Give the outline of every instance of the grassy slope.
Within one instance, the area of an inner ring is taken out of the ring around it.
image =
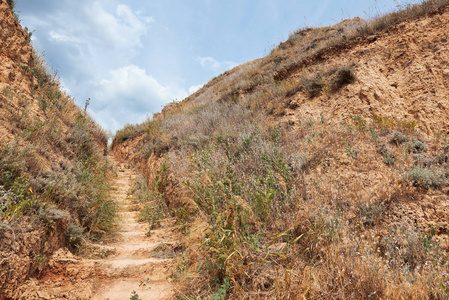
[[[401,31],[395,24],[437,14],[442,14],[448,1],[426,1],[418,6],[411,6],[366,24],[357,18],[330,27],[299,30],[266,57],[240,66],[214,79],[199,91],[182,102],[170,104],[152,120],[138,125],[130,125],[117,133],[113,146],[117,154],[135,161],[148,174],[155,198],[165,198],[177,219],[178,227],[193,237],[199,233],[197,227],[189,227],[197,217],[205,222],[205,230],[198,244],[188,248],[174,276],[183,286],[181,294],[185,296],[252,298],[258,297],[279,298],[322,298],[447,298],[447,215],[445,195],[447,183],[447,140],[437,125],[430,127],[435,134],[425,130],[429,121],[375,114],[359,115],[348,107],[344,115],[334,115],[320,109],[319,103],[334,103],[354,85],[359,85],[357,74],[359,58],[337,60],[331,56],[340,51],[359,47]],[[302,102],[315,107],[314,114],[295,119],[295,110],[301,110]],[[438,212],[430,216],[420,204]]]
[[[75,105],[73,99],[62,91],[56,76],[50,72],[43,59],[33,51],[29,43],[30,34],[23,31],[12,11],[12,2],[1,1],[0,6],[2,21],[2,43],[1,68],[7,70],[2,75],[0,85],[0,116],[2,120],[0,126],[0,253],[4,259],[0,269],[0,297],[14,297],[18,287],[28,276],[37,274],[44,269],[48,258],[54,250],[62,246],[67,246],[75,250],[89,238],[100,238],[113,231],[114,225],[115,208],[108,195],[109,189],[107,174],[112,171],[103,154],[107,141],[105,133],[88,115]]]

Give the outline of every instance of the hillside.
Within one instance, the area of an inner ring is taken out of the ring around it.
[[[109,181],[107,177],[111,170],[111,166],[103,155],[106,148],[107,138],[105,132],[86,113],[74,104],[74,100],[62,90],[55,74],[50,71],[41,55],[36,52],[30,44],[31,33],[22,29],[14,10],[14,1],[1,0],[0,5],[0,42],[1,46],[0,59],[0,299],[19,299],[26,290],[23,285],[28,279],[39,277],[46,268],[50,257],[58,249],[65,246],[76,253],[86,241],[106,238],[113,232],[115,220],[115,206],[109,198]]]
[[[408,6],[369,22],[356,18],[327,27],[299,29],[265,57],[239,66],[213,79],[200,90],[183,101],[171,103],[152,119],[142,124],[129,125],[117,132],[112,146],[115,157],[123,162],[133,162],[146,177],[154,199],[150,224],[156,223],[162,213],[158,209],[162,200],[176,221],[178,231],[184,234],[187,247],[172,277],[177,282],[180,297],[228,298],[307,299],[444,299],[448,297],[448,249],[449,178],[448,167],[449,72],[448,57],[449,8],[447,1],[423,1],[420,5]]]

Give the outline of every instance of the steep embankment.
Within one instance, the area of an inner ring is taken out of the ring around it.
[[[448,227],[449,144],[447,140],[449,111],[448,31],[449,9],[446,1],[425,1],[420,5],[410,6],[369,23],[357,18],[324,28],[306,28],[295,33],[266,57],[242,65],[212,80],[196,93],[181,102],[168,105],[154,119],[142,124],[126,127],[117,133],[113,145],[114,154],[122,161],[132,161],[144,172],[154,193],[165,200],[190,237],[198,238],[197,226],[188,227],[196,219],[205,226],[200,241],[192,240],[175,274],[184,295],[280,298],[313,298],[438,299],[447,297],[449,277],[446,252],[449,248]]]
[[[74,251],[87,240],[91,238],[100,239],[114,230],[115,207],[108,197],[109,187],[106,176],[111,168],[103,155],[107,140],[105,133],[89,116],[75,105],[73,100],[61,90],[57,78],[49,70],[42,57],[37,54],[30,45],[30,33],[23,30],[12,10],[14,1],[1,0],[0,5],[0,163],[0,299],[13,299],[21,297],[21,286],[27,279],[38,277],[47,267],[48,260],[54,251],[62,247],[68,247]]]

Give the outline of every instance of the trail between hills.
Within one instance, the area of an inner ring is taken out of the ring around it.
[[[119,208],[119,227],[116,240],[106,245],[98,245],[103,253],[111,252],[112,254],[102,259],[79,258],[73,255],[65,249],[61,249],[55,253],[49,261],[48,269],[42,278],[30,281],[29,292],[26,292],[23,299],[115,299],[129,299],[134,291],[139,295],[139,299],[169,299],[173,294],[173,287],[169,280],[170,270],[174,263],[174,258],[180,245],[176,241],[176,236],[170,224],[170,220],[163,220],[161,228],[152,230],[150,238],[145,234],[148,230],[148,224],[138,223],[137,218],[139,213],[131,193],[131,189],[136,179],[139,175],[124,164],[117,163],[113,157],[109,158],[117,166],[118,175],[113,184],[114,190],[111,196],[114,198]]]

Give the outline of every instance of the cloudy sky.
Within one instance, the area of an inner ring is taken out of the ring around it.
[[[104,128],[114,132],[128,123],[140,122],[153,113],[160,111],[163,105],[174,100],[182,100],[212,78],[237,65],[266,55],[274,46],[288,38],[289,34],[301,27],[333,24],[347,18],[357,16],[368,18],[393,9],[399,4],[419,2],[402,0],[318,0],[312,1],[298,0],[40,0],[15,0],[22,24],[34,32],[32,38],[34,46],[41,52],[45,52],[45,58],[52,69],[57,71],[64,88],[74,97],[79,105],[84,106],[86,98],[91,98],[90,113]]]

